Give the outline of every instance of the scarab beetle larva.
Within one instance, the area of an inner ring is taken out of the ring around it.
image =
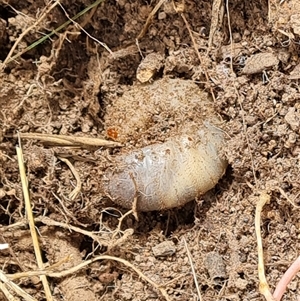
[[[220,120],[213,112],[211,103],[207,100],[203,100],[203,95],[199,97],[199,88],[193,82],[177,79],[163,79],[149,86],[140,86],[139,90],[144,89],[143,96],[147,95],[146,103],[153,101],[155,106],[156,96],[154,97],[156,89],[159,94],[159,98],[175,115],[184,113],[190,105],[191,110],[195,110],[195,106],[202,108],[204,113],[199,117],[197,111],[194,119],[188,120],[184,126],[176,128],[180,133],[171,135],[164,143],[157,143],[134,150],[124,154],[115,155],[113,166],[104,172],[103,183],[105,194],[122,207],[131,208],[134,198],[137,197],[137,209],[141,211],[147,211],[167,209],[183,205],[213,188],[225,172],[227,161],[219,155],[220,150],[224,143],[224,134],[218,127]],[[174,100],[177,89],[180,89],[181,96],[180,100]],[[164,90],[168,93],[172,91],[172,99],[164,96]],[[191,98],[186,101],[185,96]],[[118,123],[113,125],[118,127]]]

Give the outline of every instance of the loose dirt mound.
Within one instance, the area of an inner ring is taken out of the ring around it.
[[[159,5],[150,1],[106,1],[95,6],[76,19],[76,23],[69,20],[93,2],[63,0],[60,5],[51,2],[46,7],[44,1],[12,1],[0,3],[0,59],[4,62],[1,73],[0,116],[0,215],[2,244],[9,243],[9,248],[1,251],[2,272],[22,290],[24,300],[45,300],[45,290],[35,270],[45,269],[53,300],[198,300],[185,241],[189,249],[203,300],[264,300],[258,291],[257,248],[254,227],[255,206],[262,190],[271,195],[271,202],[264,207],[262,217],[263,245],[267,279],[272,291],[284,272],[297,257],[299,242],[300,145],[299,38],[299,1],[228,1],[228,7],[221,1],[165,1]],[[167,77],[194,81],[212,100],[213,107],[223,121],[222,127],[227,141],[222,154],[230,162],[227,172],[216,187],[204,196],[184,206],[169,211],[138,213],[138,220],[130,213],[114,204],[103,194],[100,178],[115,156],[151,144],[165,141],[169,131],[197,121],[197,109],[179,107],[181,121],[163,104],[145,113],[145,102],[118,103],[118,98],[139,84],[136,76],[147,85]],[[37,267],[24,201],[15,147],[18,143],[17,132],[101,138],[122,144],[126,147],[99,147],[76,141],[65,147],[47,139],[21,139],[32,208],[44,266]],[[295,278],[283,300],[298,300],[299,284]],[[65,22],[70,23],[33,48],[28,46]],[[133,120],[131,124],[123,121],[128,108],[132,116],[144,118],[142,128],[135,128],[139,123]],[[2,288],[0,299],[5,300],[9,294]],[[12,295],[20,294],[9,288]]]

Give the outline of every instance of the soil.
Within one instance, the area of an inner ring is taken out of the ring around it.
[[[257,244],[254,225],[255,209],[261,192],[267,192],[272,201],[263,208],[261,224],[266,275],[271,291],[298,254],[300,246],[299,200],[300,188],[300,113],[299,68],[300,5],[297,0],[211,1],[166,1],[154,12],[157,1],[130,0],[104,1],[35,47],[26,48],[93,3],[89,0],[70,1],[64,0],[50,10],[51,1],[0,1],[0,56],[1,64],[0,123],[0,200],[1,244],[8,243],[10,247],[1,251],[2,279],[4,274],[27,294],[23,300],[46,300],[45,291],[37,274],[20,278],[17,273],[27,273],[45,268],[53,300],[199,300],[188,255],[189,251],[203,300],[265,300],[259,291]],[[182,207],[164,211],[132,212],[113,203],[102,191],[101,178],[106,169],[120,153],[128,153],[145,146],[163,142],[179,128],[189,131],[189,121],[194,124],[197,118],[195,103],[179,108],[179,117],[163,105],[145,111],[146,101],[119,101],[121,96],[140,86],[152,85],[163,78],[174,78],[193,81],[210,100],[215,112],[223,121],[222,126],[226,139],[222,152],[229,164],[225,175],[211,191]],[[25,208],[15,145],[20,145],[16,133],[36,133],[101,138],[121,143],[122,147],[60,146],[37,139],[21,139],[30,196],[44,267],[37,265]],[[290,283],[282,300],[300,300],[298,277]],[[1,288],[0,299],[5,301],[8,295]],[[80,182],[80,191],[75,193],[73,188]],[[20,294],[9,288],[9,292],[15,297]],[[13,56],[9,53],[16,42]],[[68,269],[85,263],[76,270]]]

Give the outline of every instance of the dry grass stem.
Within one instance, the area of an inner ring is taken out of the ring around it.
[[[35,139],[46,143],[50,143],[54,145],[60,146],[81,147],[120,147],[121,145],[120,143],[99,138],[86,137],[82,137],[62,135],[47,134],[33,133],[19,133],[20,137],[23,139]],[[12,137],[17,138],[17,134]]]
[[[229,5],[228,0],[226,0],[226,7],[228,23],[228,27],[230,39],[231,48],[230,63],[231,70],[232,74],[234,72],[233,69],[233,43],[232,32],[230,18]]]
[[[268,21],[270,24],[271,20],[271,2],[270,4],[271,0],[268,0]]]
[[[23,193],[25,204],[26,213],[28,221],[34,249],[37,262],[39,268],[42,269],[44,268],[44,264],[42,258],[41,251],[39,245],[37,233],[35,229],[34,217],[33,216],[30,199],[28,187],[28,182],[26,176],[25,168],[23,158],[23,153],[21,147],[17,146],[16,149],[19,168],[20,175],[21,179]],[[51,301],[53,300],[49,285],[46,276],[40,276],[43,285],[47,301]]]
[[[45,35],[41,38],[27,47],[22,51],[11,57],[13,51],[14,51],[13,47],[11,50],[5,61],[5,64],[0,65],[4,67],[6,63],[7,64],[12,61],[15,60],[23,54],[30,50],[35,48],[35,47],[59,32],[64,28],[70,24],[72,22],[85,14],[90,10],[92,9],[105,0],[96,0],[96,1],[77,14],[70,20],[70,19],[55,29],[50,32],[50,33]],[[26,30],[18,39],[14,46],[18,44],[24,36],[30,30],[34,27],[34,25],[26,29]],[[42,16],[35,24],[37,25],[50,11],[53,7],[51,6],[46,12],[42,14]],[[58,0],[52,5],[55,6],[60,2]]]
[[[208,42],[208,52],[209,52],[212,46],[213,40],[215,33],[216,32],[219,25],[222,21],[223,15],[223,9],[222,5],[223,1],[221,0],[215,0],[213,1],[212,10],[212,14],[210,30]]]
[[[152,21],[152,19],[155,15],[159,9],[166,0],[160,0],[154,8],[149,15],[143,28],[137,38],[137,40],[141,39],[146,33],[148,28],[150,25]]]
[[[186,19],[183,13],[180,14],[186,26],[193,44],[195,50],[202,68],[203,71],[212,96],[214,101],[216,101],[216,100],[213,89],[210,84],[210,79],[207,72],[203,62],[203,60],[199,52],[196,41],[195,40],[191,30],[189,24]]]
[[[4,283],[0,282],[0,289],[8,301],[18,301],[20,300],[14,297],[13,296],[6,287]]]
[[[255,229],[257,238],[258,256],[258,269],[260,284],[259,288],[261,293],[264,295],[267,301],[280,301],[288,285],[294,277],[300,270],[300,255],[293,263],[288,269],[277,285],[273,295],[271,293],[265,275],[264,266],[263,251],[261,234],[260,227],[260,218],[263,207],[265,204],[270,202],[270,196],[265,192],[261,192],[256,208],[255,221]],[[278,187],[277,188],[288,200],[288,197],[283,190]],[[291,204],[294,203],[290,200]]]
[[[197,278],[194,266],[191,254],[188,248],[187,242],[186,241],[184,237],[183,239],[185,247],[188,257],[192,272],[194,280],[194,281],[196,288],[199,299],[199,301],[202,301],[202,298],[199,286],[197,279]]]
[[[276,301],[276,300],[272,295],[270,291],[270,289],[265,276],[264,263],[263,250],[261,232],[260,224],[261,222],[261,213],[263,208],[265,204],[270,202],[270,196],[264,191],[260,194],[258,202],[256,206],[255,219],[255,230],[257,239],[258,261],[258,274],[260,283],[259,286],[260,293],[263,294],[267,301]]]
[[[55,1],[41,16],[32,26],[30,26],[23,31],[17,39],[14,44],[7,56],[3,63],[4,66],[12,60],[11,58],[13,53],[17,46],[21,41],[25,35],[35,28],[38,24],[42,22],[42,21],[49,13],[53,8],[55,8],[59,1]]]
[[[99,44],[104,48],[112,55],[113,55],[113,53],[109,47],[104,43],[100,41],[94,37],[92,36],[83,28],[87,23],[92,16],[95,11],[100,3],[100,1],[92,10],[88,17],[88,18],[85,19],[83,24],[82,25],[76,22],[70,18],[63,6],[59,3],[59,5],[63,11],[65,15],[69,20],[71,22],[82,31],[89,37],[93,40]]]
[[[40,216],[34,219],[36,222],[40,222],[46,225],[59,227],[65,229],[69,231],[73,231],[89,237],[101,245],[111,248],[115,246],[119,245],[130,236],[134,233],[132,229],[127,229],[124,231],[122,231],[122,237],[115,240],[111,238],[109,239],[104,239],[100,237],[100,232],[93,232],[81,229],[81,228],[73,226],[69,224],[64,223],[55,221],[48,217],[44,216]],[[2,227],[1,230],[4,231],[26,227],[27,224],[25,220],[23,222],[19,222],[5,227]],[[132,213],[131,211],[128,211],[123,217],[118,220],[121,225],[123,218],[128,215]],[[115,231],[120,234],[120,225],[116,229]],[[113,235],[114,238],[117,235]],[[107,208],[110,209],[115,209],[113,208]]]
[[[132,55],[139,52],[139,48],[135,43],[134,45],[130,45],[121,49],[114,51],[113,52],[110,56],[109,54],[109,60],[116,59],[124,58],[125,57],[129,55]]]
[[[23,300],[28,301],[36,301],[36,299],[32,298],[29,294],[24,291],[17,285],[7,278],[5,274],[0,270],[0,289],[9,301],[20,301],[20,299],[16,297],[15,298],[9,290],[9,289],[13,291],[19,296],[23,298]]]

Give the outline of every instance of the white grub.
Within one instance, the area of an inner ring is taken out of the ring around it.
[[[181,206],[213,188],[225,172],[227,161],[219,156],[220,151],[224,143],[224,133],[218,128],[221,122],[214,112],[213,105],[205,92],[201,91],[196,84],[188,80],[164,78],[151,84],[145,85],[135,85],[120,97],[113,99],[105,117],[105,124],[107,128],[115,128],[119,134],[118,141],[126,145],[120,153],[112,157],[112,166],[105,171],[102,180],[104,193],[114,202],[125,208],[132,208],[133,200],[137,197],[137,210],[144,211],[162,210]],[[164,141],[165,142],[146,145],[144,141]],[[128,144],[128,140],[135,142]],[[164,131],[167,126],[168,131]],[[151,123],[155,118],[155,122]]]
[[[127,155],[121,155],[116,158],[116,168],[107,171],[105,175],[106,179],[105,189],[107,194],[116,203],[126,208],[131,208],[135,195],[137,198],[137,209],[140,211],[146,211],[161,210],[181,206],[190,201],[203,194],[214,187],[224,173],[227,165],[226,161],[219,157],[218,152],[223,143],[223,133],[208,123],[199,131],[197,136],[183,136],[170,139],[164,143],[151,145],[135,151]]]

